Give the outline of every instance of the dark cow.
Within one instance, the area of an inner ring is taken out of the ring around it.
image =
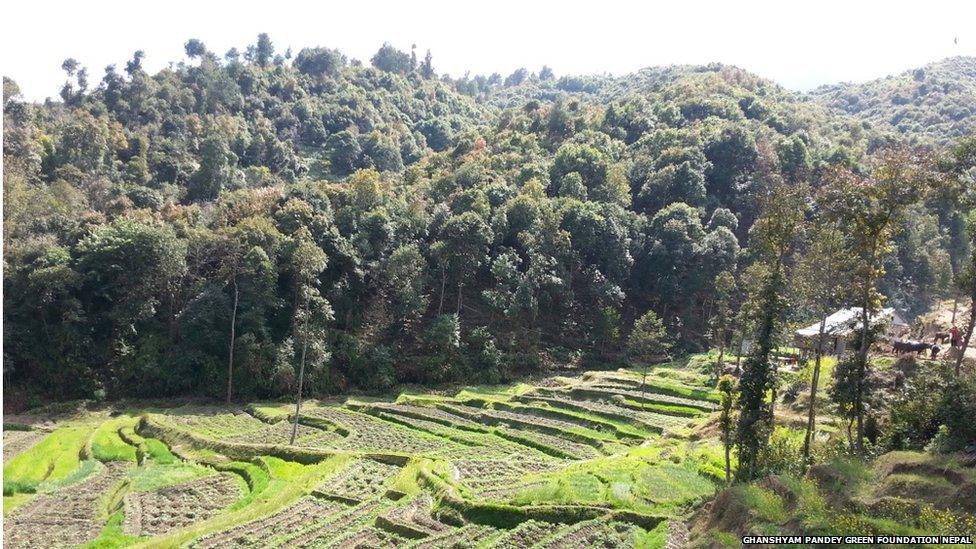
[[[923,342],[907,340],[909,341],[893,341],[893,349],[895,353],[899,355],[904,354],[915,354],[919,355],[923,352],[931,348],[932,344]]]
[[[933,343],[941,343],[943,344],[948,342],[950,338],[950,334],[945,331],[941,331],[935,333],[933,337]]]

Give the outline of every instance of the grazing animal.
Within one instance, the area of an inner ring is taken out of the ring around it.
[[[910,341],[893,341],[893,349],[895,353],[899,355],[904,354],[915,354],[920,355],[922,352],[931,348],[933,344],[922,342],[908,340]]]
[[[938,355],[941,351],[941,346],[940,348],[937,344],[933,344],[931,347],[930,356],[931,359],[936,359]]]
[[[940,331],[935,333],[933,337],[933,343],[937,344],[940,343],[944,343],[948,342],[950,338],[950,334],[944,331]]]

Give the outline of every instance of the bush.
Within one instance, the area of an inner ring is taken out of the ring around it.
[[[505,354],[498,348],[494,339],[486,327],[478,327],[468,335],[465,347],[467,361],[469,369],[476,374],[481,382],[491,384],[503,383],[509,380],[509,374]]]
[[[785,474],[802,477],[804,465],[802,455],[803,433],[783,427],[777,427],[773,432],[767,446],[762,449],[759,458],[760,475]]]
[[[976,376],[956,376],[950,367],[940,364],[921,363],[918,370],[889,408],[887,429],[883,434],[881,443],[885,448],[893,450],[908,449],[924,449],[932,440],[931,448],[936,451],[948,452],[960,449],[976,438],[976,426],[971,419],[976,416]]]

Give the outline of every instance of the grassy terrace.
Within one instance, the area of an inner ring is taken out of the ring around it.
[[[17,450],[4,458],[5,547],[18,547],[40,542],[50,546],[116,547],[121,546],[170,547],[379,546],[437,547],[464,546],[505,547],[588,545],[657,547],[666,543],[668,518],[683,517],[714,493],[722,472],[721,449],[713,442],[693,441],[689,434],[715,410],[716,396],[697,377],[667,367],[651,371],[642,389],[640,374],[624,370],[555,378],[541,386],[471,387],[452,394],[402,394],[391,400],[349,398],[341,403],[309,402],[301,414],[295,446],[289,445],[294,409],[289,403],[265,402],[240,407],[200,406],[80,413],[62,419],[47,431],[4,431]],[[31,517],[46,516],[43,528]],[[55,512],[64,501],[69,514]]]

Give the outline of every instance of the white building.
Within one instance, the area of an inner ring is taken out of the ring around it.
[[[856,337],[861,327],[861,308],[844,308],[833,313],[826,318],[824,329],[824,342],[821,350],[823,354],[841,356],[850,343],[856,343]],[[890,338],[899,337],[909,329],[909,325],[905,321],[893,308],[885,308],[870,319],[872,325],[884,323],[886,327],[886,336]],[[820,331],[820,320],[795,332],[794,345],[804,353],[813,352],[816,348]]]

